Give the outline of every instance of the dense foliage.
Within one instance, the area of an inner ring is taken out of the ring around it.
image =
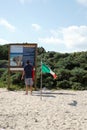
[[[41,82],[41,58],[43,62],[51,68],[57,75],[58,76],[57,79],[53,79],[52,75],[48,74],[43,74],[42,77],[42,83],[43,87],[45,87],[51,89],[66,89],[83,90],[87,90],[87,50],[86,52],[82,52],[66,53],[53,52],[51,51],[46,52],[44,48],[43,47],[37,48],[37,82],[36,87],[39,88],[40,88]],[[6,87],[8,82],[8,68],[7,70],[8,64],[8,45],[3,45],[5,46],[0,46],[0,87]],[[21,74],[20,72],[16,72],[11,74],[11,80],[12,86],[15,90],[14,84],[16,87],[17,88],[15,89],[24,88],[24,82],[20,80],[21,78]]]

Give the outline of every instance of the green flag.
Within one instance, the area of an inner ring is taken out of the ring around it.
[[[42,73],[50,73],[53,77],[55,80],[57,77],[57,76],[48,66],[43,63],[42,64]]]

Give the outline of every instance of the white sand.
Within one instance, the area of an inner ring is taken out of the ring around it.
[[[13,91],[8,91],[5,89],[0,89],[0,130],[87,130],[87,91],[69,91],[65,90],[53,91],[44,91],[42,95],[42,100],[41,100],[39,92],[33,92],[33,96],[29,95],[24,95],[25,92],[23,91],[11,92]]]

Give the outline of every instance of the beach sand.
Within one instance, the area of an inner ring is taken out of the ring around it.
[[[5,89],[0,89],[0,130],[87,130],[87,91],[75,91],[65,90],[51,91],[47,90],[42,92],[42,96],[41,97],[40,91],[34,91],[32,96],[31,97],[30,93],[27,95],[25,95],[25,91],[9,91]]]

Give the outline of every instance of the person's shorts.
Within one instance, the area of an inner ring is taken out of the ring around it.
[[[28,85],[32,86],[33,85],[33,81],[32,78],[25,78],[25,84]]]

